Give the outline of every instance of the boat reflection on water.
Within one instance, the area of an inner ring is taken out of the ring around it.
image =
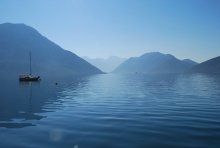
[[[31,95],[32,91],[32,86],[39,86],[40,85],[40,81],[19,81],[19,86],[22,87],[26,87],[30,88],[30,91],[29,91]]]
[[[21,128],[31,126],[35,126],[39,124],[39,120],[47,117],[49,112],[53,112],[57,108],[59,108],[59,104],[58,106],[55,105],[61,103],[62,107],[62,101],[60,101],[60,93],[66,88],[71,88],[71,90],[75,90],[79,87],[83,87],[83,84],[87,84],[87,78],[81,77],[67,78],[66,80],[57,78],[45,77],[43,81],[19,81],[16,79],[8,79],[7,77],[4,79],[2,79],[2,85],[0,85],[0,127],[11,128]]]
[[[2,113],[3,111],[2,117],[0,114],[0,127],[11,128],[21,128],[29,126],[34,126],[36,125],[32,122],[30,122],[28,121],[35,120],[39,120],[43,118],[43,116],[36,114],[34,109],[33,108],[33,102],[35,98],[34,96],[33,98],[33,87],[37,86],[38,88],[40,84],[40,81],[35,82],[27,81],[20,81],[19,84],[19,89],[16,87],[12,87],[11,89],[12,91],[10,92],[13,92],[10,96],[6,96],[4,102],[5,105],[0,109]],[[15,99],[15,97],[14,92],[15,94],[17,94]]]

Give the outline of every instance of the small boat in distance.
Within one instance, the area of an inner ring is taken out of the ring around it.
[[[19,77],[19,81],[36,81],[40,80],[40,76],[24,75],[20,75]]]
[[[32,75],[32,71],[31,62],[31,51],[29,55],[30,57],[30,72],[28,76],[28,74],[22,75],[19,76],[19,81],[39,81],[40,80],[40,76],[36,76]]]

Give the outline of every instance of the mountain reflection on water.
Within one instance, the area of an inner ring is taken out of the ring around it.
[[[8,148],[13,147],[31,147],[29,148],[44,147],[58,148],[62,147],[69,148],[77,147],[81,148],[94,147],[119,147],[123,148],[144,147],[167,147],[171,148],[182,147],[203,147],[220,148],[220,75],[191,74],[132,74],[128,75],[112,74],[102,74],[85,77],[75,77],[62,79],[52,78],[43,78],[39,83],[20,83],[16,78],[13,80],[2,79],[0,89],[0,147]]]

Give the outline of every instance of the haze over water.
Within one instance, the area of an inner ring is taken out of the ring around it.
[[[126,75],[114,74],[102,74],[86,77],[75,77],[67,79],[50,79],[44,78],[40,83],[19,83],[17,79],[11,80],[1,80],[2,84],[0,88],[0,147],[4,148],[15,147],[19,147],[40,148],[45,147],[58,148],[63,147],[67,148],[108,147],[118,147],[131,148],[138,147],[142,148],[151,147],[165,147],[174,148],[185,147],[192,148],[196,147],[213,148],[218,148],[220,144],[220,76],[216,75],[194,74],[135,74]],[[58,85],[54,84],[58,81]]]
[[[19,0],[0,0],[0,131],[0,148],[149,148],[220,148],[220,40],[220,0],[214,0],[67,0]],[[18,82],[22,80],[42,80],[38,82]],[[107,75],[102,72],[113,72]],[[84,57],[87,61],[80,58]]]

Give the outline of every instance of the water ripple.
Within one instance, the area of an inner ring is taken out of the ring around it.
[[[4,140],[0,144],[1,147],[29,147],[33,148],[46,147],[64,147],[69,148],[82,147],[118,147],[122,148],[137,147],[143,148],[148,147],[164,147],[175,148],[186,147],[190,148],[201,147],[205,147],[216,148],[220,147],[220,77],[207,75],[120,75],[108,74],[74,79],[65,83],[60,82],[58,86],[54,86],[49,83],[42,83],[39,88],[35,87],[32,88],[32,98],[28,99],[22,93],[23,104],[18,104],[18,112],[16,108],[9,110],[9,114],[0,115],[0,138]],[[6,105],[1,107],[1,112],[6,112],[7,100],[0,101]],[[11,130],[12,126],[19,129]],[[11,142],[12,138],[17,140]],[[26,114],[31,112],[31,116]]]

